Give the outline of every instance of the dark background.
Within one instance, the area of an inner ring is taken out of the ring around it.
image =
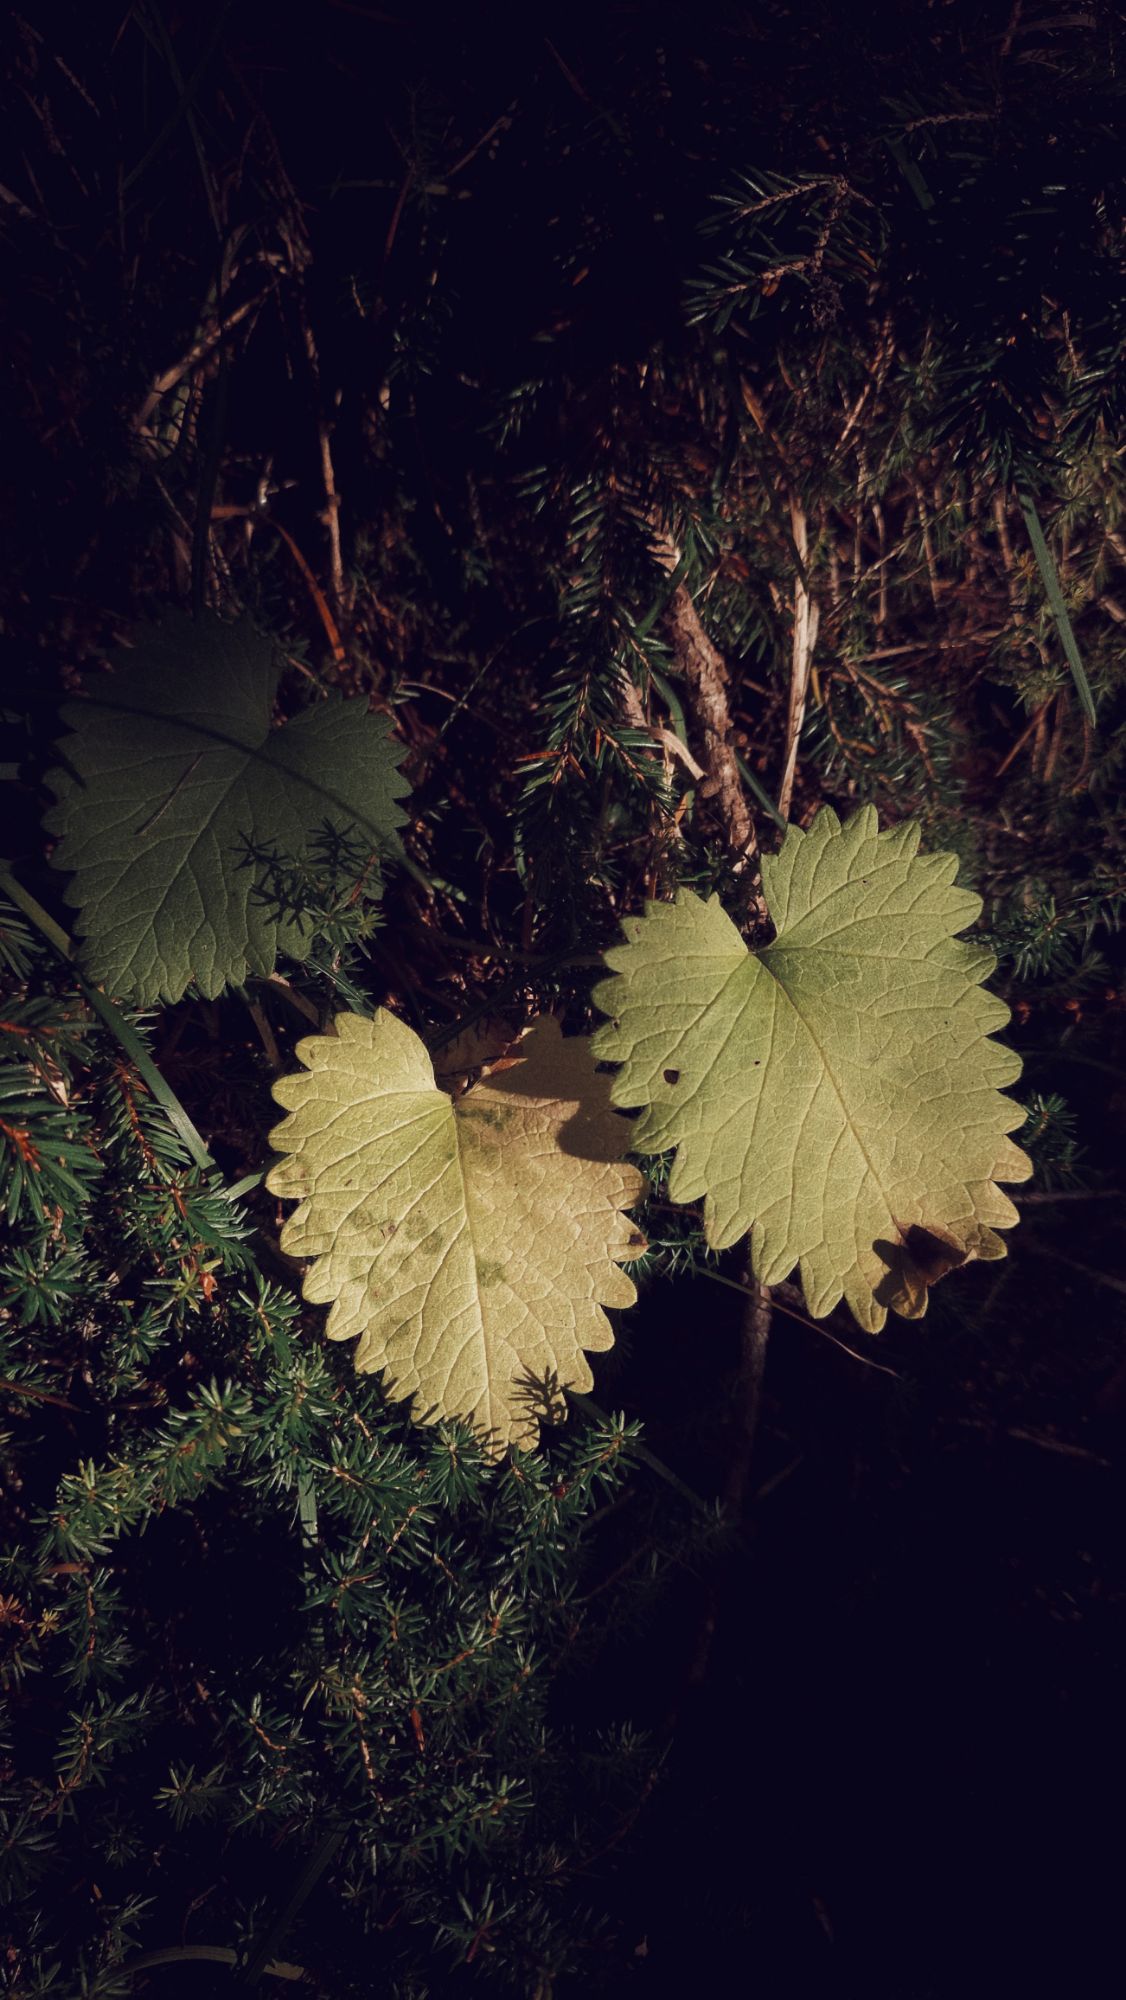
[[[1054,1000],[1013,1031],[1035,1085],[1066,1089],[1084,1149],[1085,1198],[1029,1206],[1009,1262],[951,1275],[921,1325],[894,1324],[872,1353],[894,1379],[778,1312],[743,1517],[716,1565],[673,1570],[656,1624],[626,1627],[557,1692],[560,1717],[589,1725],[628,1715],[660,1736],[676,1718],[661,1782],[592,1887],[620,1928],[623,1982],[639,1993],[854,1994],[896,2000],[1003,1991],[1109,1992],[1121,1963],[1122,1689],[1126,1642],[1122,1525],[1126,1398],[1121,1161],[1126,1109],[1126,1018],[1116,986],[1086,1022],[1064,1024]],[[409,511],[419,598],[437,601],[449,632],[469,624],[481,655],[510,638],[511,606],[468,576],[459,552],[478,538],[466,477],[489,489],[497,450],[481,410],[550,360],[552,383],[504,477],[570,448],[569,413],[598,411],[608,371],[683,340],[683,287],[708,199],[748,154],[801,171],[818,130],[846,157],[882,96],[928,53],[957,72],[958,38],[1005,27],[1010,8],[901,6],[385,8],[329,4],[165,11],[186,74],[218,34],[228,68],[201,93],[201,115],[229,163],[260,110],[304,212],[322,384],[337,385],[335,451],[351,536],[378,539],[389,509]],[[54,230],[13,239],[4,311],[7,613],[0,648],[13,682],[50,707],[55,661],[35,656],[47,604],[50,643],[93,653],[136,600],[168,588],[148,558],[155,500],[128,478],[121,415],[161,363],[189,342],[214,248],[186,134],[177,126],[134,186],[127,272],[115,185],[120,159],[142,161],[160,123],[159,78],[122,8],[39,6],[3,31],[12,96],[4,179],[21,188],[20,153],[37,161]],[[597,1380],[599,1399],[644,1417],[648,1443],[706,1498],[722,1493],[732,1453],[741,1303],[706,1280],[655,1281]],[[993,181],[997,203],[940,223],[922,269],[917,208],[904,190],[900,247],[908,314],[963,286],[968,304],[1002,252],[1007,174],[1029,173],[1048,136],[1018,125]],[[262,340],[230,406],[228,493],[269,453],[293,526],[315,466],[313,433],[291,422],[285,344]],[[464,179],[467,196],[407,231],[401,204],[427,148],[448,167],[506,118]],[[46,142],[19,86],[62,48],[92,99],[63,95],[66,147]],[[524,700],[550,595],[496,676],[497,702]],[[369,397],[405,343],[420,365],[392,385],[381,449],[368,449]],[[1083,287],[1066,226],[1054,228],[1052,283]],[[10,846],[36,847],[27,795],[7,803]],[[469,735],[459,776],[470,789],[494,751]],[[629,1549],[629,1508],[604,1540],[605,1575]],[[1092,106],[1085,172],[1099,173],[1106,107]],[[401,663],[417,672],[430,630],[395,635]]]

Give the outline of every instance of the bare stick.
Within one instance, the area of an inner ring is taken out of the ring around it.
[[[724,1512],[733,1529],[738,1527],[747,1502],[753,1446],[758,1425],[772,1308],[770,1291],[754,1277],[748,1245],[745,1268],[746,1284],[735,1287],[747,1293],[740,1329],[740,1352],[737,1386],[732,1398],[737,1431],[728,1454],[722,1494]],[[685,1692],[699,1688],[705,1680],[721,1608],[719,1591],[714,1578],[708,1590],[708,1602],[686,1673]],[[665,1724],[672,1728],[678,1711],[675,1707]]]
[[[746,1495],[752,1454],[760,1415],[762,1390],[772,1313],[772,1300],[770,1290],[754,1276],[749,1245],[746,1260],[746,1289],[750,1294],[744,1310],[740,1332],[740,1397],[742,1408],[742,1435],[739,1448],[729,1471],[727,1498],[733,1517],[741,1510]]]
[[[326,503],[321,516],[328,535],[331,596],[338,616],[346,609],[339,517],[340,499],[336,484],[331,447],[331,431],[322,409],[319,361],[305,300],[301,295],[299,305],[302,333],[317,406],[317,422],[322,482]]]
[[[708,774],[701,785],[706,794],[713,797],[736,868],[741,869],[758,859],[758,847],[754,825],[740,779],[734,751],[729,741],[730,719],[727,696],[728,675],[724,661],[705,632],[689,591],[681,584],[674,591],[666,614],[677,659],[688,689],[691,705],[700,727],[704,767]]]
[[[820,622],[820,606],[806,588],[802,572],[807,572],[808,535],[805,512],[798,501],[790,499],[790,514],[793,537],[801,567],[795,576],[792,639],[791,681],[787,719],[786,748],[778,800],[779,813],[788,819],[796,770],[798,745],[805,717],[811,666]]]

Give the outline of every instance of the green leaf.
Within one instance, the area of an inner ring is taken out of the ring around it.
[[[1014,1224],[1018,1213],[994,1182],[1027,1179],[1032,1164],[1006,1135],[1023,1122],[1022,1107],[998,1093],[1020,1073],[1019,1057],[987,1038],[1009,1018],[1004,1003],[980,989],[995,962],[985,948],[955,939],[981,911],[979,897],[955,886],[956,856],[918,854],[919,828],[908,824],[880,833],[874,808],[865,807],[842,827],[832,810],[822,810],[807,833],[791,826],[778,856],[763,861],[764,891],[777,934],[772,944],[752,954],[714,896],[706,903],[687,890],[624,925],[628,943],[606,954],[616,975],[596,988],[595,1002],[614,1019],[593,1038],[597,1057],[623,1065],[612,1086],[615,1104],[644,1108],[633,1133],[635,1151],[677,1150],[668,1193],[682,1203],[705,1197],[705,1235],[719,1249],[750,1232],[754,1272],[766,1284],[781,1282],[798,1264],[808,1306],[823,1317],[844,1297],[861,1326],[878,1332],[890,1307],[909,1318],[925,1312],[929,1285],[958,1263],[1006,1254],[996,1231]]]
[[[247,841],[297,860],[326,823],[338,831],[357,829],[381,856],[396,852],[395,830],[406,818],[396,801],[405,791],[387,721],[370,713],[365,702],[332,697],[301,712],[279,730],[270,728],[279,668],[273,646],[245,621],[235,625],[173,613],[139,633],[136,644],[84,698],[65,704],[61,716],[72,732],[59,746],[66,765],[47,774],[58,800],[43,822],[58,841],[51,861],[74,875],[66,899],[77,908],[83,967],[97,983],[142,1005],[178,1000],[194,978],[209,999],[252,974],[270,974],[280,951],[297,960],[308,956],[310,923],[271,912],[254,894],[259,873],[245,862]]]
[[[418,1397],[418,1420],[465,1416],[492,1434],[494,1455],[508,1443],[534,1445],[538,1429],[525,1386],[555,1374],[561,1387],[587,1391],[593,1382],[583,1351],[607,1349],[614,1338],[602,1306],[629,1306],[636,1290],[620,1265],[643,1253],[645,1241],[622,1211],[640,1198],[642,1176],[620,1162],[632,1130],[610,1107],[609,1080],[593,1067],[589,1040],[563,1038],[555,1020],[543,1018],[490,1074],[455,1102],[439,1088],[424,1044],[406,1025],[382,1009],[372,1019],[342,1013],[332,1035],[305,1038],[295,1050],[307,1072],[278,1079],[272,1093],[290,1114],[269,1136],[283,1158],[266,1177],[271,1192],[301,1203],[281,1233],[284,1252],[313,1262],[303,1287],[308,1301],[333,1304],[326,1331],[331,1339],[359,1339],[355,1365],[362,1372],[385,1370],[393,1398]]]

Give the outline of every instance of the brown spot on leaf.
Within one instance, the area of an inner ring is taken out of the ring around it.
[[[877,1241],[872,1245],[887,1267],[886,1275],[874,1288],[874,1296],[878,1302],[909,1318],[921,1316],[925,1311],[930,1288],[952,1270],[965,1264],[972,1253],[945,1229],[918,1224],[897,1224],[898,1238],[893,1241]]]
[[[911,1259],[927,1284],[934,1284],[951,1270],[959,1267],[967,1261],[967,1250],[946,1231],[915,1224],[899,1230]]]

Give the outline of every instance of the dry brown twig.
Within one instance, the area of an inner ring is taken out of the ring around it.
[[[330,592],[337,617],[341,617],[347,609],[340,529],[340,502],[331,447],[331,427],[323,410],[319,359],[304,292],[299,288],[297,298],[303,345],[308,363],[315,404],[322,483],[326,502],[320,516],[328,535]]]
[[[755,824],[746,799],[730,738],[731,720],[728,699],[728,675],[726,665],[704,629],[690,593],[682,583],[673,590],[665,615],[675,655],[688,694],[689,704],[700,731],[701,761],[687,759],[677,737],[669,744],[698,778],[702,796],[713,800],[735,873],[749,872],[753,884],[759,873],[759,846]],[[657,559],[670,575],[680,562],[680,552],[666,536],[659,534],[654,544]],[[764,923],[767,915],[760,888],[756,886],[751,897],[756,917]]]

